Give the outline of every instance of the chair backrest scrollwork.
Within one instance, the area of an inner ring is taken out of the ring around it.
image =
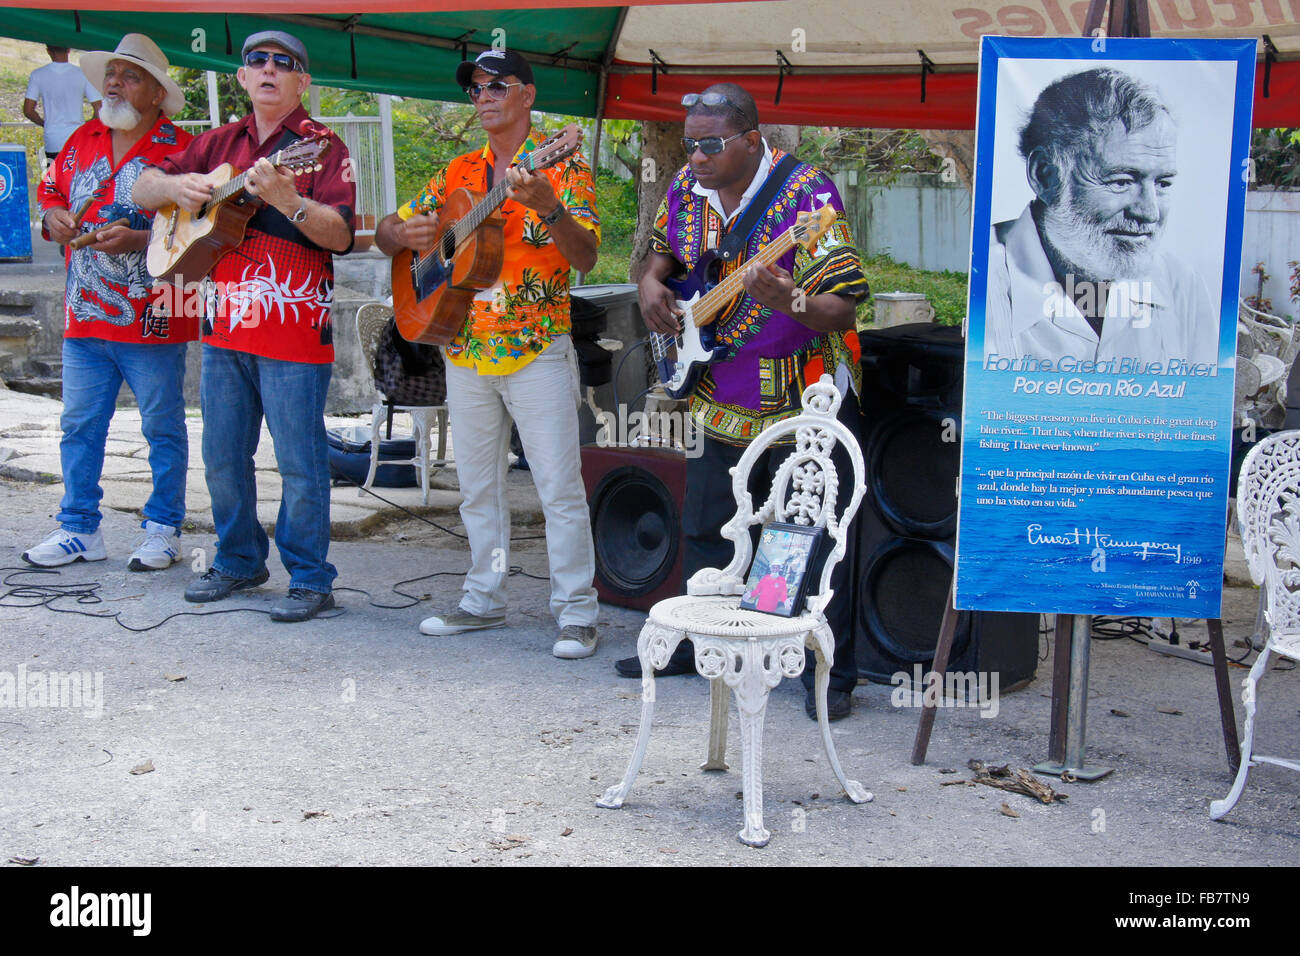
[[[1272,630],[1292,630],[1300,627],[1300,431],[1292,430],[1270,435],[1255,445],[1243,463],[1237,494],[1237,509],[1243,548],[1255,583],[1266,589],[1266,616]]]
[[[842,398],[829,375],[806,387],[802,397],[803,409],[798,415],[766,428],[747,448],[731,471],[733,495],[738,509],[722,530],[722,534],[736,546],[731,564],[721,571],[721,579],[742,580],[753,558],[750,527],[774,521],[824,528],[832,544],[815,589],[810,589],[804,606],[808,612],[821,613],[833,594],[829,586],[832,571],[848,549],[847,533],[866,489],[864,460],[856,438],[837,418]],[[751,470],[759,458],[776,444],[793,436],[794,444],[774,475],[767,499],[756,509],[748,489]],[[853,474],[848,496],[841,509],[841,478],[831,456],[836,443],[843,445],[852,463]]]

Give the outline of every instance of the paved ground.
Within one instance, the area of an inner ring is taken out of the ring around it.
[[[996,718],[954,707],[940,711],[926,767],[907,762],[918,712],[891,703],[891,687],[862,685],[852,717],[833,726],[844,767],[877,795],[870,805],[848,804],[831,775],[797,685],[785,682],[772,693],[765,738],[766,818],[773,842],[761,852],[739,845],[738,729],[733,721],[729,774],[700,773],[707,732],[708,685],[698,678],[673,678],[660,685],[654,734],[639,782],[621,811],[598,810],[593,801],[624,772],[640,715],[639,683],[617,679],[611,663],[633,651],[643,614],[603,606],[600,651],[590,661],[556,661],[545,583],[519,574],[512,578],[509,628],[437,640],[416,633],[420,618],[455,601],[467,556],[457,539],[338,488],[331,559],[340,567],[340,614],[305,625],[272,624],[264,612],[288,582],[274,557],[269,585],[225,604],[199,609],[180,599],[189,567],[143,576],[124,569],[137,533],[145,467],[125,409],[118,413],[104,526],[110,558],[48,576],[18,573],[20,552],[51,528],[62,485],[16,479],[57,471],[57,403],[0,390],[0,447],[13,448],[0,488],[0,675],[84,671],[103,677],[100,704],[0,709],[6,780],[0,799],[0,859],[39,857],[41,864],[678,863],[1286,865],[1300,861],[1300,775],[1262,766],[1227,824],[1208,821],[1207,802],[1228,790],[1210,667],[1155,655],[1129,639],[1095,643],[1089,708],[1089,760],[1116,768],[1100,783],[1063,785],[1068,801],[1048,806],[981,786],[942,786],[968,774],[969,758],[1024,768],[1045,757],[1051,663],[1048,645],[1035,683],[1002,697]],[[1278,670],[1264,683],[1263,752],[1286,753],[1300,715],[1300,677]],[[516,473],[519,541],[511,562],[530,575],[546,574],[529,479]],[[1257,592],[1234,586],[1224,607],[1229,646],[1253,630]],[[185,543],[209,556],[214,545],[199,477],[191,472],[194,527]],[[429,515],[456,531],[454,473],[447,472]],[[259,459],[263,518],[272,518],[273,460]],[[30,586],[94,593],[82,604],[71,593],[46,607]],[[393,592],[396,581],[438,573],[401,587],[417,604]]]

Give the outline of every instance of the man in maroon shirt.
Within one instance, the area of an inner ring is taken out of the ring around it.
[[[22,555],[30,564],[50,568],[80,560],[97,561],[108,557],[100,526],[101,479],[109,423],[124,379],[135,395],[148,448],[153,487],[143,509],[144,539],[128,562],[132,571],[164,570],[180,559],[179,531],[184,519],[188,445],[183,394],[186,343],[197,338],[197,321],[163,314],[144,260],[151,215],[131,202],[132,186],[142,172],[185,147],[192,137],[172,124],[167,115],[184,108],[184,95],[167,73],[168,61],[154,42],[142,34],[127,34],[113,51],[86,52],[80,62],[87,81],[103,93],[101,113],[72,132],[41,181],[38,194],[44,238],[66,245],[75,240],[84,245],[65,249],[67,268],[62,358],[63,400],[60,452],[64,484],[57,529]]]
[[[332,254],[347,254],[353,244],[355,191],[346,148],[334,134],[311,120],[300,101],[310,84],[307,53],[301,41],[286,32],[265,31],[247,38],[237,79],[252,100],[253,112],[243,119],[200,136],[186,149],[139,179],[135,199],[148,209],[172,203],[194,212],[209,200],[221,178],[210,175],[222,162],[247,171],[247,193],[265,205],[250,219],[243,243],[217,261],[210,274],[214,287],[205,304],[201,404],[204,422],[203,457],[219,544],[212,566],[186,588],[185,598],[194,602],[212,602],[267,581],[268,542],[257,515],[253,460],[264,415],[273,440],[283,493],[275,527],[276,545],[290,577],[288,596],[272,605],[272,620],[300,622],[334,606],[331,590],[337,571],[328,561],[330,485],[323,412],[333,359],[331,312],[333,281]],[[297,176],[269,161],[268,156],[309,135],[329,140],[318,170]]]

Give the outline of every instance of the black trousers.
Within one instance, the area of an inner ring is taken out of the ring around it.
[[[683,510],[683,594],[687,580],[698,570],[705,567],[724,568],[735,552],[733,543],[721,535],[722,526],[735,514],[735,505],[729,469],[738,463],[745,449],[702,436],[702,452],[697,458],[688,458],[685,500]],[[859,681],[854,646],[856,519],[849,531],[847,552],[832,572],[831,585],[835,593],[826,614],[834,635],[835,649],[829,684],[831,690],[851,692]],[[768,449],[752,467],[748,489],[759,507],[769,494],[773,477],[794,446],[778,445]],[[853,471],[848,454],[838,442],[832,456],[841,487],[840,502],[850,494]],[[860,416],[857,398],[850,393],[842,402],[838,418],[860,442]],[[806,688],[812,688],[815,663],[814,654],[809,650],[802,679]],[[694,656],[690,640],[680,643],[673,657],[684,664]],[[760,528],[756,524],[750,530],[756,547]],[[864,497],[862,507],[870,506]]]

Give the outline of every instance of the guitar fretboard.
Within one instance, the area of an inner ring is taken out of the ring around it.
[[[205,210],[222,203],[235,196],[246,188],[247,170],[230,179],[221,186],[214,189],[212,197],[205,206]],[[272,165],[277,168],[281,165],[285,150],[281,149],[268,158]]]
[[[509,187],[508,181],[504,175],[472,209],[452,227],[451,234],[454,239],[454,248],[444,260],[450,262],[491,213],[507,199]],[[422,280],[427,276],[428,271],[436,265],[440,247],[436,246],[424,254],[418,256],[413,267],[417,276]],[[526,155],[518,165],[532,172],[539,168],[536,157],[544,149],[540,147],[532,153]],[[551,160],[544,158],[543,162],[549,165]]]
[[[765,268],[780,258],[799,241],[795,235],[796,231],[806,232],[806,224],[800,223],[791,227],[776,240],[768,244],[755,256],[716,285],[692,306],[692,317],[696,326],[700,327],[712,323],[718,314],[743,288],[743,274],[751,265],[758,264]]]

